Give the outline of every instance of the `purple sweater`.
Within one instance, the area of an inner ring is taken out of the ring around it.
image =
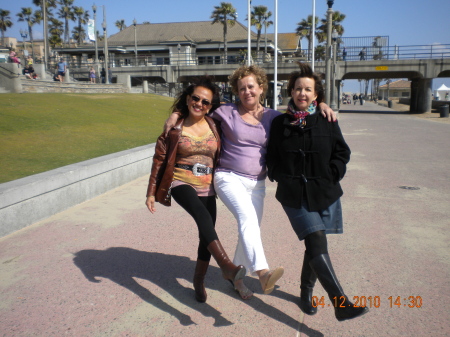
[[[221,106],[209,115],[211,117],[220,122],[222,133],[222,145],[219,163],[216,171],[223,171],[232,172],[256,180],[262,180],[266,178],[266,162],[265,158],[267,150],[267,146],[272,120],[282,113],[265,107],[261,122],[256,125],[250,124],[244,121],[240,115],[236,104],[230,103]]]

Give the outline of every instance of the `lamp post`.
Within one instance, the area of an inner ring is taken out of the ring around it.
[[[46,1],[42,1],[42,8],[43,22],[43,26],[44,52],[44,58],[43,56],[45,70],[49,70],[48,69],[47,65],[49,52],[48,43],[48,25],[47,16]]]
[[[133,20],[134,30],[134,44],[135,60],[135,66],[139,65],[138,64],[137,49],[137,40],[136,23],[137,25],[136,19]]]
[[[98,42],[97,25],[96,14],[97,10],[97,6],[95,4],[92,6],[94,17],[94,36],[95,54],[94,67],[97,75],[98,73],[99,75],[99,70],[98,51]]]
[[[326,65],[326,77],[325,100],[326,104],[330,104],[331,88],[332,84],[331,83],[331,46],[332,20],[332,16],[333,12],[332,7],[335,0],[328,0],[327,3],[328,7],[327,14],[327,30]]]
[[[20,29],[20,34],[23,39],[23,48],[24,62],[25,60],[26,54],[25,49],[26,51],[25,40],[27,37],[28,36],[27,31]]]
[[[103,21],[102,26],[104,34],[104,50],[105,60],[104,64],[105,68],[105,83],[109,83],[108,63],[108,52],[107,33],[106,13],[106,9],[104,4],[103,6]]]
[[[332,35],[333,53],[333,64],[332,77],[330,82],[331,86],[330,90],[331,98],[330,106],[333,110],[337,108],[336,97],[336,84],[335,86],[336,80],[336,62],[337,54],[336,56],[337,50],[337,42],[338,34],[336,30],[337,29],[333,29]]]

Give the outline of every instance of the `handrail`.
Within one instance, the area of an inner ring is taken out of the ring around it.
[[[16,75],[20,76],[21,75],[19,71],[17,74],[10,70],[11,69],[4,68],[0,63],[0,67],[14,75]]]

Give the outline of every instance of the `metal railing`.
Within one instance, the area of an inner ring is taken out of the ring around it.
[[[111,55],[109,61],[110,68],[123,67],[173,66],[189,66],[233,64],[238,65],[247,64],[246,56],[238,55],[229,55],[226,61],[223,56],[218,55],[188,54],[180,53],[171,56],[167,55],[156,56],[154,55],[139,55],[136,58],[134,54],[126,55]],[[366,46],[364,60],[400,60],[423,59],[439,59],[450,58],[450,44],[433,45],[386,46],[380,47]],[[310,52],[306,49],[300,49],[294,52],[278,56],[278,63],[291,63],[299,61],[306,62],[310,61]],[[364,47],[347,47],[345,58],[343,54],[343,46],[336,46],[336,59],[339,61],[361,61],[360,51]],[[72,57],[61,55],[61,56],[50,58],[48,62],[48,69],[54,69],[60,58],[64,58],[67,63],[69,68],[88,68],[94,65],[92,61],[84,62],[76,61]],[[254,64],[273,64],[274,60],[271,55],[266,55],[261,49],[259,58],[253,57],[252,59]],[[315,62],[320,62],[325,60],[324,54],[315,52]],[[103,59],[99,58],[100,68],[105,67]]]

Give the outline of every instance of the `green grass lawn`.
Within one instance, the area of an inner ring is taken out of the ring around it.
[[[0,94],[0,183],[9,181],[100,156],[155,142],[162,130],[164,121],[168,117],[173,98],[147,94]]]

